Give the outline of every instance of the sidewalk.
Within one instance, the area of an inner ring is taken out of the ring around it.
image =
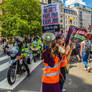
[[[87,72],[84,68],[84,64],[81,62],[82,63],[78,63],[72,64],[68,75],[67,76],[66,82],[64,87],[67,91],[68,92],[92,92],[92,70],[91,72]],[[88,66],[92,67],[92,62],[88,64],[90,65]]]
[[[4,54],[2,46],[0,44],[0,56],[2,56]]]

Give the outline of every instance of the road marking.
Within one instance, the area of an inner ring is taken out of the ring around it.
[[[8,84],[7,78],[1,81],[0,84],[0,89],[5,89],[12,90],[17,86],[25,79],[27,74],[23,74],[23,75],[18,77],[16,80],[15,84],[11,86],[11,85]],[[35,63],[31,62],[33,63],[30,65],[29,64],[30,72],[30,73],[43,61],[41,60]]]
[[[6,59],[7,59],[11,58],[8,56],[4,56],[0,58],[0,62]]]
[[[10,66],[9,62],[7,62],[0,65],[0,72],[4,71],[6,69]],[[11,58],[10,57],[6,55],[7,56],[4,56],[0,58],[0,62],[4,60]]]
[[[21,90],[16,92],[39,92],[41,91],[37,91],[25,90]]]
[[[6,69],[10,66],[10,63],[8,62],[5,63],[0,65],[0,72],[4,71]]]

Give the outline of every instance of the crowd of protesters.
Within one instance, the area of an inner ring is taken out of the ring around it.
[[[71,58],[76,56],[78,60],[78,61],[82,61],[84,64],[85,68],[89,73],[91,69],[89,65],[88,64],[88,59],[89,57],[92,53],[92,39],[87,38],[87,39],[79,43],[75,43],[75,44],[70,41],[68,45],[67,46],[63,40],[62,42],[62,38],[61,36],[57,36],[57,37],[53,34],[55,36],[54,40],[50,42],[50,46],[49,44],[48,46],[49,42],[45,40],[41,39],[43,40],[43,52],[38,52],[41,53],[42,53],[43,63],[44,66],[42,78],[42,92],[64,92],[63,88],[65,80],[66,80],[66,68],[69,62],[69,61],[73,60]],[[8,42],[12,42],[14,47],[15,43],[15,40],[16,38],[9,40],[5,39],[7,38],[2,38],[1,43],[1,44],[5,44],[5,48],[9,48],[9,44],[11,44]],[[31,44],[31,46],[33,42],[36,43],[35,39],[34,39],[35,37],[34,36],[30,37],[31,36],[27,36],[23,38],[25,40],[23,40],[25,44]],[[50,39],[50,37],[47,38]],[[74,58],[73,61],[74,63]]]
[[[84,63],[85,69],[86,70],[89,72],[91,71],[91,67],[89,67],[88,62],[89,55],[92,54],[92,39],[89,39],[88,37],[83,41],[79,43],[74,43],[70,41],[69,40],[69,44],[68,45],[64,44],[66,43],[62,41],[62,37],[61,36],[57,36],[51,43],[50,46],[51,46],[50,48],[48,44],[47,43],[49,42],[47,41],[46,43],[46,39],[44,43],[45,44],[46,44],[48,45],[46,46],[45,47],[45,48],[42,55],[44,68],[43,70],[42,81],[42,92],[66,92],[63,88],[65,80],[66,80],[66,69],[68,68],[66,68],[68,64],[71,60],[71,57],[75,56],[77,57],[79,62],[80,62],[80,61]],[[48,37],[49,39],[51,38],[49,37]]]

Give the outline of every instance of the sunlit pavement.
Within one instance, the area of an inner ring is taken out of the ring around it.
[[[64,87],[67,91],[68,92],[92,92],[92,72],[88,73],[89,72],[85,71],[84,66],[82,62],[78,63],[72,64],[69,66],[71,67],[68,75],[67,76],[66,82]],[[41,84],[41,78],[43,65],[41,63],[32,73],[29,78],[26,78],[20,85],[15,88],[15,90],[28,90],[28,92],[32,90],[34,91],[38,91],[40,92]],[[92,63],[88,64],[91,66],[92,66]]]
[[[65,87],[67,90],[67,92],[92,92],[92,71],[90,72],[88,72],[85,70],[83,62],[79,63],[72,64],[70,65],[71,69],[70,67],[69,75],[67,75],[66,84],[65,82]],[[90,65],[88,66],[92,67],[92,62],[88,64]]]

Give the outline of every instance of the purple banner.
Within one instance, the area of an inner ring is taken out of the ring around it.
[[[76,34],[77,30],[77,27],[73,26],[70,26],[68,33],[66,37],[66,41],[65,42],[67,46],[69,42],[69,40],[70,40],[72,35]]]

